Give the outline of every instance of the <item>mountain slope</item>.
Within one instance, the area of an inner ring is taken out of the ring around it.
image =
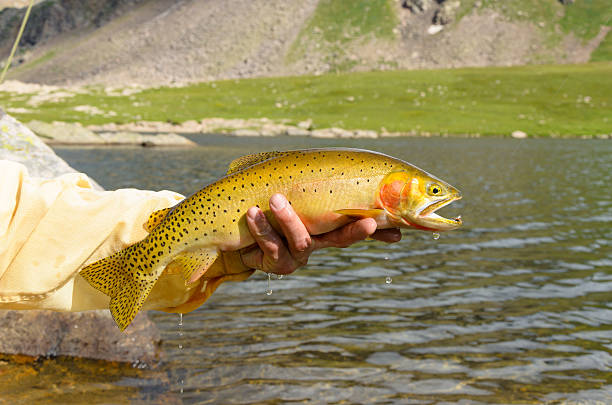
[[[25,34],[17,66],[10,71],[12,79],[51,84],[83,84],[100,83],[109,85],[141,84],[146,85],[233,78],[380,69],[401,69],[526,64],[533,63],[574,63],[587,61],[606,36],[612,15],[612,7],[607,0],[587,0],[565,5],[556,0],[303,0],[298,2],[282,0],[252,0],[248,2],[233,0],[111,0],[46,0],[36,6]],[[24,9],[4,9],[0,14],[0,55],[6,55]],[[595,53],[599,59],[606,59],[610,52]]]

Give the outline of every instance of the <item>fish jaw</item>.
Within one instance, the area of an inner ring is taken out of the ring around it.
[[[435,213],[435,211],[449,204],[462,198],[460,194],[456,194],[442,200],[427,204],[417,213],[415,222],[427,230],[438,231],[447,231],[456,229],[462,225],[461,215],[453,218],[445,218]]]
[[[460,192],[450,185],[432,177],[424,173],[423,175],[412,178],[406,185],[402,192],[403,199],[399,213],[400,220],[406,225],[422,230],[429,231],[447,231],[455,229],[462,225],[462,221],[460,216],[453,218],[446,218],[436,214],[437,210],[449,204],[462,198]],[[431,184],[431,180],[435,180],[438,185],[448,191],[442,196],[433,196],[426,194],[427,184]]]

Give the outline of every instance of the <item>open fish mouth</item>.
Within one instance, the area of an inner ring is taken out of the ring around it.
[[[430,221],[441,222],[458,226],[462,224],[462,220],[460,215],[456,217],[452,218],[446,218],[439,215],[434,212],[439,209],[453,202],[462,198],[462,195],[455,195],[448,198],[438,201],[433,202],[423,208],[419,213],[419,217],[426,219]]]

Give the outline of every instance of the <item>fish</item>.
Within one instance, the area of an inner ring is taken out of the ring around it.
[[[245,214],[250,207],[260,207],[273,227],[280,232],[280,227],[268,207],[269,198],[277,192],[285,195],[310,234],[317,235],[329,232],[359,218],[375,218],[378,229],[393,228],[407,228],[435,232],[454,230],[462,225],[461,217],[447,218],[438,215],[436,211],[461,198],[461,193],[451,185],[405,161],[380,153],[366,150],[342,148],[324,148],[261,153],[244,156],[231,162],[226,176],[201,189],[172,207],[153,212],[145,225],[148,235],[142,240],[110,256],[84,267],[79,274],[92,286],[110,297],[109,308],[113,318],[122,331],[130,324],[143,305],[156,282],[168,268],[180,273],[188,287],[205,276],[217,285],[226,280],[237,279],[236,274],[206,274],[222,252],[238,250],[253,245],[255,241],[248,228]]]

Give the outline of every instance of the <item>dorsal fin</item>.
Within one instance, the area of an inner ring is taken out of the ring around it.
[[[174,207],[170,207],[161,210],[155,211],[151,213],[147,221],[143,226],[146,231],[150,233],[153,229],[157,227],[172,209]]]
[[[248,155],[240,157],[232,161],[229,166],[227,174],[231,174],[253,165],[269,159],[275,157],[282,156],[288,152],[271,151],[273,152],[266,152]]]

